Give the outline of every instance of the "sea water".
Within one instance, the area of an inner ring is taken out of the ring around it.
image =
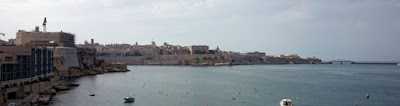
[[[228,66],[140,66],[128,66],[129,72],[98,74],[100,75],[86,76],[69,80],[69,82],[80,84],[81,85],[69,91],[59,92],[53,99],[51,105],[64,106],[208,106],[278,106],[281,99],[288,98],[292,100],[295,106],[353,106],[357,104],[360,106],[400,106],[400,67],[393,65],[357,65],[307,64],[305,65],[250,65]],[[123,103],[123,97],[134,95],[136,99],[134,103]],[[95,96],[89,96],[89,92],[95,93]],[[367,92],[370,97],[366,98]]]

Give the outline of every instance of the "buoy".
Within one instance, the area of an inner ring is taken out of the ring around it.
[[[367,100],[369,98],[369,94],[367,92],[366,96]]]
[[[296,97],[296,101],[297,100],[300,98]]]

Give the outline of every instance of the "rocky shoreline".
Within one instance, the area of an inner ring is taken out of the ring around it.
[[[57,93],[57,92],[70,90],[72,87],[76,87],[80,85],[78,84],[74,84],[63,81],[62,82],[57,85],[56,85],[51,88],[37,94],[37,98],[36,100],[32,100],[32,102],[28,105],[49,105],[49,104],[52,99],[52,97],[56,95]]]
[[[37,95],[36,93],[29,104],[23,104],[26,105],[31,105],[36,106],[45,105],[49,105],[50,103],[53,99],[51,98],[54,96],[59,92],[71,90],[72,88],[77,87],[80,85],[78,84],[70,83],[66,81],[59,81],[58,84],[55,85],[48,89],[38,93]],[[84,70],[76,71],[72,74],[71,75],[69,78],[76,78],[90,75],[94,75],[107,73],[120,72],[125,72],[130,71],[125,68],[117,67],[103,67],[102,70],[93,70],[87,71],[89,70],[82,71]]]
[[[320,64],[323,62],[317,58],[311,58],[289,57],[281,57],[261,56],[257,56],[235,55],[225,55],[227,56],[212,54],[195,54],[193,55],[167,55],[145,56],[129,56],[123,57],[119,56],[99,56],[98,58],[104,59],[105,61],[112,62],[117,62],[126,64],[131,65],[171,65],[194,66],[221,66],[242,65],[246,65],[281,64]]]

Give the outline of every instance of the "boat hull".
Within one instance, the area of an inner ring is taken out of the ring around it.
[[[125,100],[124,103],[130,103],[134,102],[134,100]]]
[[[135,98],[125,98],[124,101],[125,99],[124,103],[130,103],[135,102]]]

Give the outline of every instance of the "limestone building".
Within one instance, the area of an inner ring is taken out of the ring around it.
[[[257,51],[253,52],[241,53],[241,55],[249,56],[262,57],[266,56],[265,52],[260,52]]]
[[[35,31],[30,31],[20,30],[17,32],[17,36],[14,42],[16,46],[21,47],[25,46],[40,47],[46,48],[53,51],[54,55],[52,55],[54,59],[54,65],[56,69],[61,73],[58,74],[64,74],[64,75],[68,73],[69,68],[74,67],[79,67],[77,52],[76,46],[75,43],[75,35],[70,33],[59,31],[61,32],[45,32],[39,31],[39,27],[35,27]]]
[[[75,35],[71,34],[72,33],[60,32],[43,32],[39,31],[39,27],[36,27],[34,31],[28,32],[30,31],[20,30],[17,33],[17,35],[15,41],[15,45],[20,46],[60,46],[71,47],[75,47]]]
[[[209,52],[209,46],[203,45],[192,45],[187,47],[191,55],[192,54],[205,54]]]

